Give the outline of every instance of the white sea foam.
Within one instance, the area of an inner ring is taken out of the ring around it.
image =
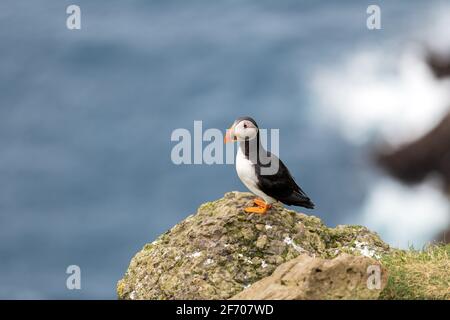
[[[362,214],[360,223],[373,230],[376,230],[384,240],[396,247],[406,248],[411,245],[417,248],[421,247],[428,241],[432,239],[450,223],[450,206],[446,197],[440,193],[436,187],[430,182],[414,187],[407,187],[393,180],[387,178],[379,181],[371,191],[367,200],[362,209]]]
[[[361,45],[357,50],[342,61],[320,67],[314,72],[310,83],[316,104],[320,107],[316,109],[316,115],[319,120],[336,125],[350,142],[362,145],[375,135],[394,144],[398,144],[415,138],[423,134],[436,124],[448,110],[450,98],[450,81],[437,80],[424,62],[425,54],[423,43],[437,51],[450,50],[450,32],[448,26],[448,18],[450,14],[450,5],[436,8],[428,14],[429,18],[421,22],[424,30],[414,28],[415,21],[411,21],[412,35],[396,34],[384,38],[384,43],[368,44]]]
[[[315,111],[316,119],[326,125],[335,126],[351,144],[363,145],[374,139],[387,141],[394,146],[419,137],[436,125],[448,110],[450,99],[450,82],[436,79],[425,63],[425,50],[420,44],[439,52],[450,50],[450,28],[448,28],[448,18],[450,14],[450,5],[441,5],[433,8],[428,14],[428,18],[420,22],[421,27],[417,28],[417,21],[411,21],[409,34],[401,33],[388,35],[382,39],[383,43],[365,43],[342,61],[335,62],[331,65],[322,66],[315,71],[310,82],[314,101],[318,107]],[[379,232],[384,239],[393,245],[404,247],[412,244],[419,247],[431,239],[449,223],[449,208],[448,201],[433,183],[429,181],[420,186],[408,188],[389,178],[381,178],[370,190],[365,202],[358,212],[362,212],[361,223]]]

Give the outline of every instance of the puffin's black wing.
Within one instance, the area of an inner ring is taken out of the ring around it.
[[[293,205],[305,207],[310,209],[314,209],[314,204],[302,189],[297,185],[289,171],[282,161],[267,151],[269,157],[271,157],[272,161],[277,160],[279,161],[279,167],[278,172],[272,175],[261,175],[261,168],[270,166],[270,164],[265,165],[263,164],[256,164],[256,172],[258,179],[258,186],[265,194],[287,205]]]

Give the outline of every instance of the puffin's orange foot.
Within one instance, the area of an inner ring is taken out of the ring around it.
[[[267,210],[271,208],[271,206],[270,204],[266,204],[263,200],[259,199],[255,199],[254,201],[257,206],[258,207],[248,207],[244,209],[245,211],[245,212],[249,213],[266,214]]]
[[[248,207],[244,208],[245,212],[250,213],[265,214],[267,212],[268,208],[260,207]]]
[[[263,207],[266,206],[266,202],[263,200],[259,198],[256,198],[253,200],[255,204],[259,207]]]

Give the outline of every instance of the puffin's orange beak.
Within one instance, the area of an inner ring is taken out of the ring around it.
[[[234,129],[234,127],[232,127],[228,129],[227,128],[226,133],[224,139],[224,143],[232,142],[233,141],[232,136],[233,135],[231,135]]]

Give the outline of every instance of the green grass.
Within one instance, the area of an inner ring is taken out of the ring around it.
[[[381,294],[379,299],[450,299],[450,244],[446,245],[431,245],[421,250],[409,249],[411,250],[395,250],[394,252],[383,257],[382,262],[389,272],[388,284]]]

